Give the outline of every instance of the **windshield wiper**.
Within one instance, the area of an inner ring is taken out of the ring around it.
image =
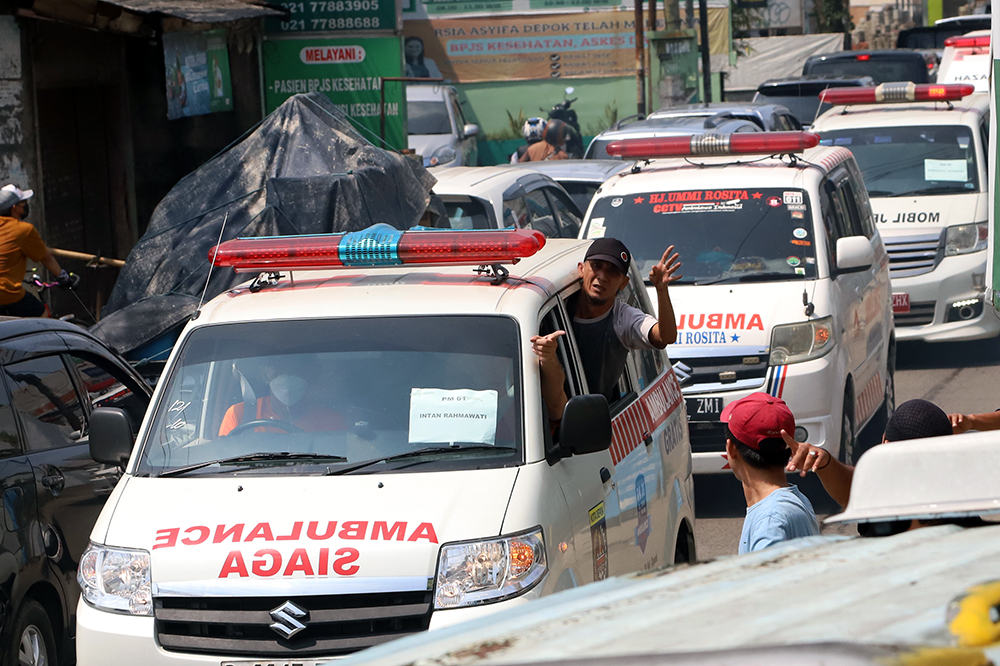
[[[757,273],[739,276],[731,276],[706,282],[696,282],[695,286],[701,286],[717,284],[729,282],[749,282],[767,280],[778,278],[789,278],[796,279],[806,277],[798,274],[791,274],[780,272],[767,272],[765,273]]]
[[[913,196],[941,194],[956,194],[973,193],[974,191],[969,189],[952,186],[937,186],[939,187],[928,188],[908,191],[900,193],[890,194],[889,197],[894,198]]]
[[[460,445],[458,446],[436,446],[423,448],[408,452],[375,458],[360,462],[354,465],[330,471],[326,475],[343,475],[380,463],[393,461],[433,454],[443,454],[459,452],[482,451],[513,451],[514,447],[483,445]]]
[[[156,476],[161,477],[179,476],[208,466],[235,463],[283,460],[320,460],[326,462],[347,462],[347,458],[342,456],[313,453],[301,453],[275,452],[273,453],[261,453],[247,454],[218,459],[190,465],[165,471]]]

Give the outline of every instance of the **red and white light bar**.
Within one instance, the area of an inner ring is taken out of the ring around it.
[[[874,87],[850,87],[827,89],[819,94],[821,101],[834,105],[890,103],[897,102],[950,101],[958,101],[974,92],[974,86],[967,84],[915,84],[911,82],[884,83]]]
[[[949,37],[944,42],[944,47],[972,48],[979,47],[989,47],[991,42],[991,37],[987,35],[972,37]]]
[[[522,258],[530,257],[545,246],[545,235],[536,230],[463,231],[401,231],[383,223],[361,231],[342,234],[253,238],[239,238],[225,242],[209,250],[208,257],[216,267],[233,267],[237,272],[255,272],[286,269],[320,269],[342,267],[371,267],[405,265],[470,265],[516,263]]]
[[[780,154],[801,152],[818,145],[820,138],[817,134],[806,132],[762,132],[739,134],[707,134],[649,138],[624,139],[612,142],[605,147],[608,154],[625,158],[644,158],[698,156],[716,156],[754,154]]]

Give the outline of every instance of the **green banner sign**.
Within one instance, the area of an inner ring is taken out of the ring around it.
[[[402,77],[403,60],[400,37],[309,38],[302,37],[290,39],[267,39],[263,49],[266,111],[270,113],[293,94],[312,92],[324,94],[350,118],[362,136],[378,146],[381,121],[380,105],[382,77]],[[385,82],[385,139],[390,146],[399,149],[407,148],[405,88],[401,82]]]
[[[266,19],[266,31],[271,34],[303,32],[348,31],[395,31],[399,28],[397,20],[397,0],[301,0],[301,1],[277,3],[290,12],[290,20]]]

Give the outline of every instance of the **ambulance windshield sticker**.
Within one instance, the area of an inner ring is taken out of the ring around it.
[[[589,510],[589,519],[590,523],[593,549],[594,581],[606,579],[609,571],[608,562],[608,545],[604,503],[602,502]]]
[[[593,218],[589,224],[587,237],[590,239],[603,238],[605,235],[606,229],[604,224],[606,219],[603,216],[598,218]]]
[[[782,205],[782,200],[775,196],[767,198],[766,202],[769,206],[774,207],[778,207]]]
[[[930,181],[964,182],[968,180],[968,166],[966,160],[962,159],[952,160],[931,159],[929,158],[924,160],[924,180]]]
[[[761,197],[759,193],[751,193],[746,190],[692,190],[671,192],[651,193],[646,196],[640,194],[630,198],[633,205],[648,205],[653,207],[653,212],[661,214],[686,213],[733,212],[743,210],[743,201]]]
[[[464,443],[494,445],[496,436],[498,395],[496,390],[479,391],[466,389],[451,390],[424,388],[411,388],[409,427],[409,443],[420,444],[441,444]]]
[[[804,203],[803,198],[803,193],[800,191],[784,191],[783,194],[783,203],[788,204],[800,205]]]
[[[803,239],[807,237],[808,233],[807,229],[801,228],[797,228],[792,231],[794,237],[798,239]]]
[[[801,262],[800,258],[795,256],[788,256],[787,261],[788,265],[793,267],[800,266]]]
[[[623,198],[619,197],[617,197],[612,200],[611,206],[615,208],[621,206],[623,202]]]

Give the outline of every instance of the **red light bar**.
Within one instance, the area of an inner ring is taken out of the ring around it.
[[[974,86],[967,84],[915,84],[911,82],[882,83],[875,87],[850,87],[827,89],[818,94],[822,101],[834,105],[937,101],[952,101],[959,100],[973,93]]]
[[[983,35],[985,36],[971,37],[949,37],[944,42],[944,47],[990,47],[991,39],[989,35]]]
[[[653,138],[625,139],[612,142],[605,147],[608,154],[625,158],[641,158],[757,154],[779,154],[800,152],[818,145],[820,138],[817,134],[805,132],[762,132],[739,134],[708,134]]]
[[[476,265],[487,263],[516,263],[521,258],[531,256],[544,247],[546,240],[542,232],[534,230],[462,231],[400,231],[383,223],[362,231],[343,234],[254,238],[239,238],[225,242],[209,250],[208,257],[216,267],[232,267],[238,272],[254,272],[284,269],[316,269],[340,267],[391,266],[403,264]]]

